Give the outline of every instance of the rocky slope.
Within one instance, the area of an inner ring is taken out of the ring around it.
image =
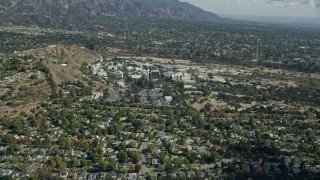
[[[190,4],[176,0],[0,0],[0,14],[2,21],[18,24],[26,25],[33,24],[43,26],[53,26],[57,24],[63,25],[66,21],[70,23],[70,20],[76,21],[84,19],[88,17],[103,16],[135,16],[158,17],[181,19],[195,20],[210,21],[219,18],[217,15],[203,10]]]

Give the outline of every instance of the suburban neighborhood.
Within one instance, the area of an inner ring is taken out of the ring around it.
[[[57,88],[58,93],[49,101],[42,103],[41,107],[32,109],[32,114],[21,114],[26,119],[1,122],[0,131],[1,142],[0,147],[0,176],[20,179],[25,177],[34,178],[48,176],[75,179],[163,179],[168,177],[183,179],[195,178],[212,179],[223,177],[241,178],[249,176],[263,178],[271,176],[279,177],[284,174],[293,177],[309,173],[320,174],[319,157],[320,150],[319,129],[319,119],[314,111],[307,110],[308,104],[300,105],[292,104],[285,106],[279,101],[270,99],[258,102],[253,99],[262,97],[249,95],[248,90],[241,90],[242,86],[255,86],[256,90],[270,88],[273,84],[255,82],[254,78],[249,83],[240,79],[244,77],[263,75],[264,69],[237,69],[233,67],[221,66],[212,67],[171,60],[146,58],[108,57],[90,64],[86,63],[81,65],[82,77],[94,86],[88,87],[83,80],[63,82]],[[25,81],[20,74],[1,78],[1,86],[9,88],[10,84]],[[45,77],[46,71],[34,66],[37,70],[27,71],[30,83]],[[228,92],[230,87],[238,88],[236,96],[231,96]],[[1,103],[9,105],[7,100],[10,94],[2,95]],[[64,66],[55,61],[60,68],[70,68],[70,63]],[[291,110],[295,108],[306,111],[300,113]],[[285,81],[277,84],[286,88]],[[37,57],[28,63],[37,63]],[[27,91],[20,87],[19,91]],[[279,72],[273,72],[276,76]]]

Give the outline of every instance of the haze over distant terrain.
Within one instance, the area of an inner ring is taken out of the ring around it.
[[[180,1],[188,2],[195,5],[200,7],[208,11],[214,12],[218,14],[241,15],[267,16],[278,16],[301,17],[316,17],[320,18],[320,0],[213,0],[215,1],[209,0],[182,0]]]
[[[280,16],[262,16],[234,15],[221,15],[223,14],[219,15],[223,18],[246,21],[256,22],[263,23],[269,23],[273,24],[286,25],[304,26],[311,27],[320,27],[320,22],[318,17],[300,17]]]

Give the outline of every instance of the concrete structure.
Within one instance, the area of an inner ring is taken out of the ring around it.
[[[159,80],[160,76],[160,71],[158,70],[152,70],[151,73],[151,79],[155,80]]]
[[[164,97],[165,99],[168,103],[172,102],[173,99],[172,96],[166,96]]]
[[[195,85],[196,83],[196,81],[194,80],[183,80],[184,84],[189,85]]]
[[[153,64],[145,63],[147,64],[143,64],[143,68],[146,69],[150,69],[155,66]]]
[[[164,71],[163,76],[168,78],[173,77],[171,76],[175,73],[171,72],[165,72]]]
[[[179,68],[180,69],[175,69],[176,72],[186,73],[187,71],[187,69]]]
[[[114,72],[113,73],[113,74],[116,80],[117,79],[122,79],[123,77],[123,72],[121,71],[116,71]]]
[[[191,75],[187,73],[183,73],[180,72],[176,73],[175,73],[171,75],[172,80],[174,81],[178,81],[179,80],[184,81],[191,80]]]
[[[184,85],[184,89],[192,89],[192,90],[196,89],[196,87],[191,85]]]
[[[171,75],[171,77],[173,81],[177,81],[180,80],[183,75],[183,73],[175,73]]]
[[[208,79],[208,78],[206,74],[197,74],[197,78],[201,80],[202,81],[207,81]]]
[[[104,71],[104,70],[100,70],[102,71],[98,72],[98,76],[100,77],[107,78],[107,72]]]
[[[226,83],[226,80],[224,78],[216,76],[214,76],[211,80],[210,78],[210,82],[215,83]]]
[[[138,80],[142,78],[142,75],[131,75],[130,78],[131,76],[132,80]]]

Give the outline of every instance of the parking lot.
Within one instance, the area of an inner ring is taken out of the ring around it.
[[[153,105],[157,107],[161,107],[170,105],[166,102],[166,101],[163,96],[163,92],[161,91],[164,91],[160,88],[155,88],[157,89],[153,89],[149,90],[149,95]]]

